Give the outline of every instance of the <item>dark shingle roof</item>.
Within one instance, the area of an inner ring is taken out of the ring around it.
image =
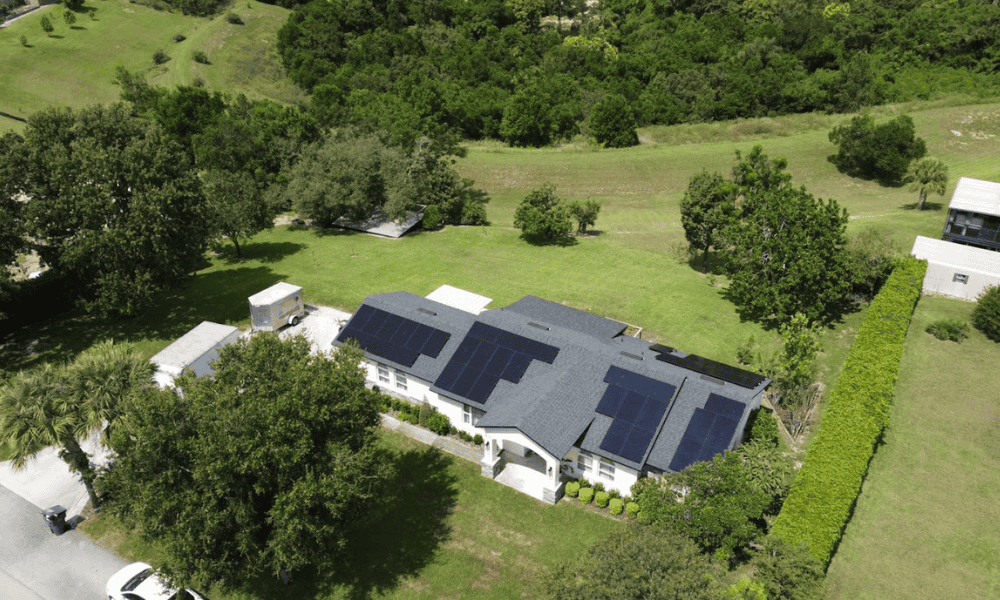
[[[623,323],[531,296],[502,309],[489,310],[475,315],[405,292],[368,296],[364,304],[449,332],[451,336],[436,359],[421,354],[411,369],[393,365],[433,384],[451,360],[457,348],[476,321],[558,348],[558,352],[551,364],[533,359],[518,384],[501,379],[483,406],[434,385],[430,388],[439,394],[485,410],[477,425],[485,429],[516,428],[558,458],[562,458],[586,431],[581,448],[638,470],[649,466],[666,472],[695,409],[704,407],[710,393],[718,393],[744,404],[743,417],[758,404],[761,393],[771,381],[765,379],[752,390],[726,382],[710,383],[697,372],[656,359],[658,352],[651,349],[648,342],[621,335],[625,327]],[[600,449],[613,418],[595,412],[608,385],[603,380],[611,365],[676,387],[674,396],[661,420],[641,463]],[[429,315],[420,308],[437,313]]]

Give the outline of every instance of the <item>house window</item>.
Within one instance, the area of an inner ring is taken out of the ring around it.
[[[602,459],[600,461],[600,476],[613,482],[615,473],[615,468],[613,464]]]
[[[464,405],[463,416],[463,422],[467,424],[472,424],[472,407],[468,405]]]
[[[593,471],[593,460],[592,455],[584,451],[580,451],[578,455],[577,464],[577,469],[583,472]]]
[[[379,381],[385,383],[390,383],[390,374],[388,368],[379,364],[377,367],[378,377]]]
[[[403,390],[407,390],[408,381],[406,375],[402,373],[397,371],[395,375],[396,381],[396,387]]]
[[[956,283],[969,283],[969,275],[963,275],[960,273],[955,273],[955,276],[950,279]]]

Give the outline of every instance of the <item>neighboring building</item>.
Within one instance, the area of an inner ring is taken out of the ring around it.
[[[210,361],[217,359],[221,348],[237,341],[241,332],[235,327],[204,321],[150,359],[157,368],[154,379],[160,387],[172,387],[174,378],[181,375],[185,369],[191,369],[197,377],[213,372]]]
[[[1000,238],[997,233],[1000,229],[1000,183],[997,183],[962,177],[958,183],[949,206],[949,212],[942,238],[947,241],[1000,251]]]
[[[386,214],[380,211],[362,222],[349,221],[346,217],[341,217],[336,221],[335,226],[346,229],[354,230],[389,238],[400,238],[418,225],[423,220],[423,207],[418,210],[410,213],[405,218],[394,220]]]
[[[585,477],[626,494],[640,475],[677,471],[739,444],[749,413],[760,405],[762,394],[771,380],[748,372],[624,335],[626,324],[531,296],[501,309],[485,310],[490,299],[448,286],[425,298],[404,292],[368,296],[334,342],[338,345],[354,337],[366,353],[369,382],[384,390],[418,402],[427,402],[449,417],[455,427],[484,437],[483,474],[545,501],[555,503],[563,494],[562,476]]]
[[[923,285],[923,292],[931,294],[940,294],[975,301],[984,288],[991,285],[1000,285],[1000,252],[939,240],[917,236],[911,253],[914,257],[928,261],[928,266]]]

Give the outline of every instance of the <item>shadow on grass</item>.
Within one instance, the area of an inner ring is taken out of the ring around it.
[[[705,253],[697,252],[689,256],[686,262],[691,269],[701,273],[717,276],[722,276],[726,273],[724,269],[725,263],[725,259],[719,252],[709,252],[707,255],[707,262]]]
[[[241,244],[242,258],[237,258],[235,247],[232,243],[227,241],[220,251],[227,265],[239,264],[244,261],[253,260],[266,264],[279,262],[285,258],[304,249],[306,245],[290,242],[262,242]]]
[[[942,210],[945,205],[941,202],[926,202],[925,200],[924,207],[919,211],[938,212]],[[918,210],[918,202],[914,202],[901,205],[900,208],[904,210]]]
[[[530,236],[523,233],[520,237],[532,246],[549,246],[570,247],[578,245],[579,241],[576,237],[568,236],[560,236],[555,238],[551,238],[542,236]]]
[[[447,522],[457,501],[457,480],[448,469],[453,459],[435,448],[426,447],[395,454],[394,465],[398,478],[389,484],[388,493],[379,500],[378,512],[348,534],[347,549],[332,568],[307,570],[297,573],[290,584],[284,585],[273,579],[253,582],[253,598],[294,598],[339,597],[358,600],[379,596],[395,589],[407,578],[418,575],[432,561],[440,547],[452,534]]]
[[[285,275],[273,272],[269,267],[256,266],[199,274],[179,286],[156,295],[153,305],[136,318],[104,318],[93,316],[72,307],[72,291],[63,290],[59,299],[54,292],[51,298],[40,297],[35,305],[18,312],[10,311],[7,319],[0,322],[0,362],[3,369],[11,372],[32,367],[45,362],[65,362],[95,343],[108,338],[118,341],[146,342],[153,340],[173,341],[204,320],[230,324],[249,319],[248,297],[283,279]]]

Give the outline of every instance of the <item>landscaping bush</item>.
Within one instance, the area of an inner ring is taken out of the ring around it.
[[[977,303],[972,313],[972,322],[975,327],[982,332],[992,341],[1000,343],[1000,286],[989,286],[978,296]]]
[[[402,412],[398,416],[399,420],[407,423],[414,424],[418,424],[418,417],[410,413]]]
[[[472,436],[463,430],[459,430],[458,436],[464,441],[469,442],[473,441],[472,440]]]
[[[482,435],[478,434],[476,434],[473,439],[473,443],[476,445],[482,445],[484,440],[483,439]]]
[[[441,227],[441,218],[440,209],[434,205],[429,205],[424,211],[422,225],[425,230],[435,230]]]
[[[753,411],[749,418],[744,442],[747,443],[759,440],[769,445],[777,447],[779,444],[779,439],[780,435],[777,421],[772,411],[762,407]]]
[[[229,12],[226,16],[226,21],[231,24],[238,25],[243,25],[244,23],[242,19],[238,14],[233,12]]]
[[[620,515],[623,511],[624,505],[621,499],[617,498],[612,498],[609,503],[609,512],[613,515]]]
[[[943,341],[952,341],[960,343],[968,337],[969,329],[968,324],[958,318],[937,320],[926,328],[926,332]]]
[[[426,427],[439,435],[447,435],[451,427],[450,422],[447,416],[435,411],[426,421]]]
[[[575,481],[571,481],[566,484],[565,489],[565,494],[569,497],[574,498],[578,497],[581,487],[579,483]]]
[[[419,405],[418,414],[418,419],[419,425],[423,427],[427,427],[427,422],[431,415],[435,412],[433,407],[428,403],[425,402]]]
[[[586,504],[590,503],[594,496],[594,492],[593,488],[586,487],[579,490],[579,498],[582,503]]]
[[[595,492],[596,493],[605,491],[604,485],[602,482],[598,482],[592,485]]]
[[[608,493],[611,499],[620,499],[621,497],[620,491],[614,488],[613,488],[609,490],[608,489]]]
[[[609,494],[604,491],[599,491],[595,493],[595,502],[598,507],[603,508],[607,508],[610,498]]]
[[[207,65],[210,64],[206,53],[202,51],[196,51],[193,55],[193,60],[198,63]]]
[[[163,64],[169,61],[170,57],[162,50],[158,50],[153,53],[153,60],[154,64],[159,65]]]
[[[888,421],[906,332],[915,306],[921,292],[927,262],[910,258],[902,260],[871,304],[835,387],[831,394],[821,425],[771,532],[793,546],[804,542],[825,569],[838,544],[859,492],[875,447]]]
[[[454,426],[453,425],[449,427],[449,433],[452,435],[457,435],[459,430]]]
[[[28,40],[26,36],[21,34],[20,39],[21,46],[28,47]]]
[[[173,36],[173,39],[175,43],[179,43],[185,40],[186,36],[182,34],[178,33]]]
[[[627,516],[631,519],[636,519],[638,515],[639,511],[639,505],[635,502],[627,502],[625,505],[625,509]]]

